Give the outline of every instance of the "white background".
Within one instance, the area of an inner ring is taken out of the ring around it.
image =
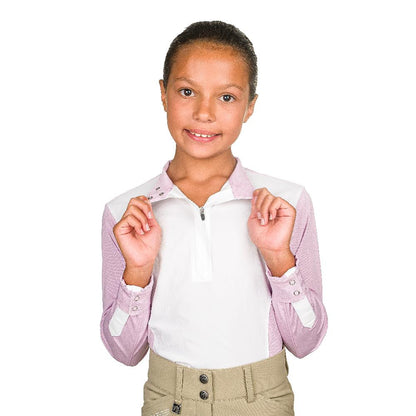
[[[128,367],[114,360],[105,349],[98,332],[101,315],[101,217],[105,202],[160,173],[164,163],[174,155],[174,143],[169,134],[160,98],[158,82],[169,42],[188,25],[197,20],[223,20],[240,27],[254,43],[259,63],[258,99],[255,112],[232,149],[246,167],[304,185],[312,197],[318,228],[325,304],[329,319],[329,330],[320,348],[301,360],[288,353],[297,416],[339,415],[415,415],[414,395],[415,353],[414,263],[415,247],[414,153],[416,101],[415,12],[411,1],[299,1],[273,2],[209,1],[140,2],[136,1],[11,1],[0,2],[1,260],[1,376],[4,382],[1,395],[0,413],[4,415],[40,414],[45,415],[139,415],[149,355],[135,367]]]

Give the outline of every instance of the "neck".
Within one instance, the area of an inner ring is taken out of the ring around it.
[[[237,162],[231,151],[208,158],[194,158],[187,155],[176,152],[174,157],[170,163],[167,172],[168,175],[174,183],[181,181],[186,181],[194,183],[202,183],[207,182],[216,177],[222,177],[227,178],[232,174]]]

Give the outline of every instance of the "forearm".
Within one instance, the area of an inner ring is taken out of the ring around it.
[[[278,324],[280,332],[286,346],[296,357],[301,358],[309,354],[319,346],[327,331],[327,314],[320,295],[306,285],[302,277],[301,272],[298,267],[291,273],[280,277],[272,276],[267,270],[267,274],[272,288],[272,302],[276,320]]]
[[[123,274],[123,278],[126,284],[129,285],[139,286],[139,287],[143,288],[148,285],[152,273],[153,267],[153,263],[149,263],[149,264],[143,267],[137,268],[133,268],[126,266]]]
[[[296,265],[296,261],[294,256],[290,249],[278,252],[274,251],[260,250],[261,254],[267,265],[270,271],[272,276],[280,277],[284,275],[285,272]]]
[[[290,249],[280,252],[280,255],[275,253],[262,253],[266,264],[266,274],[270,282],[272,293],[272,302],[277,323],[285,345],[294,355],[300,358],[305,356],[313,351],[319,346],[327,331],[328,321],[326,310],[323,303],[322,292],[322,283],[318,240],[312,202],[305,188],[296,206],[297,213],[290,244]]]
[[[140,362],[146,353],[148,348],[148,341],[147,337],[148,323],[150,316],[151,294],[153,283],[153,278],[150,282],[138,295],[129,291],[125,284],[121,283],[119,290],[119,295],[110,308],[103,312],[101,323],[101,338],[110,354],[117,360],[127,365],[133,366]]]
[[[109,352],[115,359],[127,365],[136,365],[144,356],[148,348],[147,330],[151,307],[153,285],[154,281],[152,272],[145,268],[139,273],[126,269],[125,261],[113,235],[114,219],[106,206],[103,215],[102,240],[102,254],[103,312],[100,324],[102,341]],[[129,289],[123,275],[131,285],[142,284],[142,288],[136,285],[137,291]]]

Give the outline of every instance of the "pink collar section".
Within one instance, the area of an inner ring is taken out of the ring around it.
[[[237,163],[231,175],[227,180],[231,187],[235,199],[251,199],[254,188],[250,181],[239,158],[235,157]],[[159,176],[154,188],[147,195],[148,199],[153,203],[167,198],[172,189],[174,184],[166,172],[170,164],[171,160],[168,160],[163,167],[162,173]]]

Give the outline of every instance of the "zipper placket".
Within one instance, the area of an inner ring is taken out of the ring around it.
[[[202,220],[205,220],[204,206],[200,207],[200,215]]]
[[[208,229],[209,225],[206,220],[205,205],[200,207],[192,201],[185,197],[185,199],[188,203],[198,209],[202,229],[198,230],[198,229],[195,230],[196,238],[200,239],[201,244],[203,241],[203,246],[198,246],[203,250],[201,251],[197,250],[200,256],[204,252],[204,259],[197,257],[193,259],[193,281],[210,281],[212,278],[212,266],[210,258],[210,233]],[[203,272],[201,275],[201,269]]]
[[[201,207],[200,207],[191,200],[190,199],[185,197],[184,199],[190,204],[193,206],[197,207],[199,211],[201,220],[205,220],[205,205],[204,205]]]

